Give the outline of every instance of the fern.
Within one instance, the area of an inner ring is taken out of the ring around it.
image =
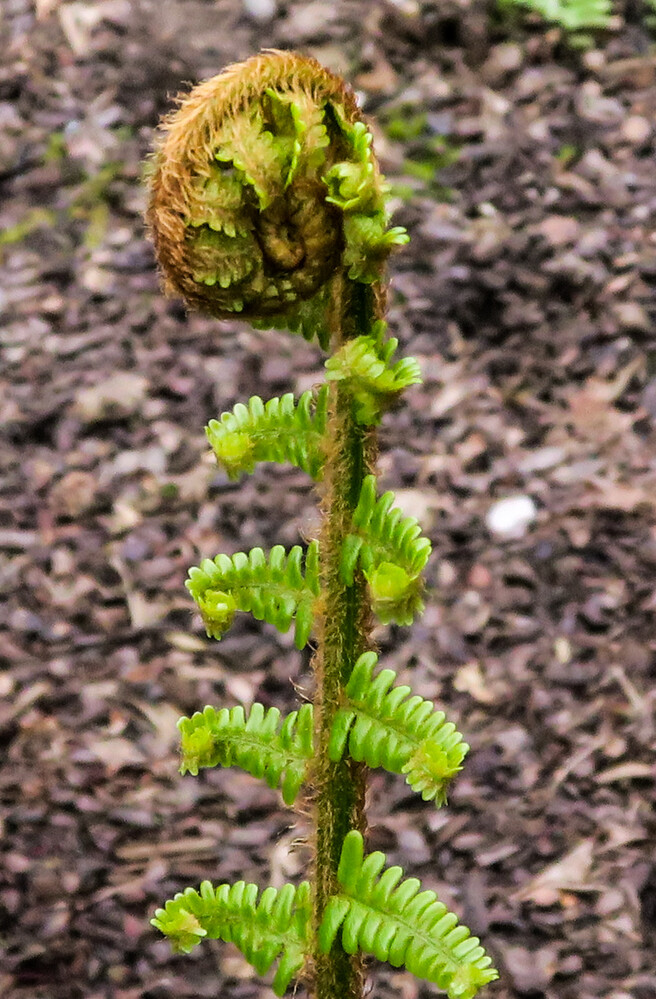
[[[391,491],[376,499],[376,476],[370,475],[364,479],[359,501],[353,516],[353,532],[344,541],[341,564],[342,577],[348,586],[352,583],[356,566],[360,565],[368,582],[374,611],[383,623],[411,624],[415,615],[423,610],[420,575],[430,555],[431,547],[429,540],[421,535],[421,529],[414,517],[404,517],[400,509],[393,507],[395,497]]]
[[[481,985],[498,977],[480,945],[434,895],[376,853],[365,858],[361,830],[365,825],[366,770],[348,758],[404,774],[412,789],[440,804],[469,747],[443,713],[379,667],[371,649],[371,609],[382,621],[409,624],[421,607],[421,573],[432,549],[415,519],[397,510],[392,492],[379,496],[373,470],[376,450],[375,426],[403,389],[422,380],[415,359],[396,359],[397,341],[388,337],[384,318],[384,264],[392,248],[408,240],[403,228],[388,228],[387,188],[373,152],[372,138],[351,88],[312,59],[272,50],[235,65],[197,87],[164,122],[151,175],[147,219],[168,290],[218,319],[241,317],[260,329],[285,328],[336,353],[325,363],[327,385],[296,398],[290,393],[265,402],[256,395],[210,422],[206,430],[215,455],[231,479],[252,471],[258,462],[290,462],[320,481],[321,545],[283,547],[217,556],[191,569],[187,584],[211,637],[220,639],[240,610],[286,631],[293,623],[297,648],[307,644],[316,619],[315,702],[283,718],[276,707],[207,708],[179,721],[182,772],[234,764],[280,791],[291,806],[306,779],[312,784],[313,883],[260,891],[255,884],[203,884],[176,896],[151,920],[180,951],[189,951],[205,937],[233,941],[260,974],[275,966],[274,990],[280,995],[300,973],[317,999],[359,999],[363,985],[361,949],[441,985],[451,999],[471,999]],[[579,0],[579,7],[605,4],[609,0]],[[524,0],[539,8],[559,0]]]
[[[247,405],[238,402],[232,411],[223,413],[219,420],[211,420],[206,429],[208,439],[218,461],[224,468],[231,479],[238,478],[241,473],[251,473],[258,462],[288,462],[300,468],[315,480],[320,479],[323,463],[322,438],[326,431],[328,394],[327,386],[322,386],[317,392],[305,391],[297,401],[291,393],[268,400],[265,404],[258,396],[251,397]]]
[[[286,631],[295,621],[295,644],[300,649],[307,643],[313,623],[314,606],[319,594],[318,561],[318,544],[314,540],[307,548],[303,573],[303,548],[295,545],[287,554],[283,546],[274,546],[267,557],[261,548],[254,548],[247,554],[241,552],[231,556],[220,554],[213,560],[205,559],[200,566],[191,568],[186,585],[200,611],[209,637],[220,639],[232,623],[236,610],[250,611],[257,620],[267,621],[281,631]]]
[[[189,772],[196,776],[200,768],[237,765],[255,777],[263,779],[272,790],[280,786],[284,802],[289,806],[293,803],[305,778],[308,762],[313,757],[313,705],[307,704],[286,716],[280,726],[280,711],[275,707],[265,709],[261,703],[254,703],[247,718],[242,706],[217,710],[209,706],[190,717],[183,717],[177,722],[181,736],[181,774]]]
[[[356,420],[361,424],[374,425],[380,422],[381,414],[400,393],[403,389],[422,380],[417,361],[413,357],[402,358],[392,364],[392,359],[398,345],[398,339],[383,340],[386,324],[380,321],[375,324],[373,335],[358,337],[345,343],[337,353],[326,361],[327,380],[348,381],[354,399]]]
[[[403,869],[398,867],[385,868],[386,858],[382,852],[374,852],[365,858],[362,835],[353,829],[345,838],[337,876],[343,891],[331,898],[325,910],[319,932],[319,945],[324,954],[329,951],[341,926],[341,944],[347,953],[366,952],[397,967],[403,965],[411,972],[435,984],[446,992],[450,999],[472,999],[480,987],[498,978],[498,973],[490,967],[491,961],[480,944],[437,897],[433,891],[420,891],[421,883],[413,877],[402,881]]]
[[[435,799],[437,805],[445,804],[448,784],[460,769],[469,748],[453,723],[446,721],[444,712],[435,710],[432,702],[412,694],[411,687],[404,685],[393,685],[398,676],[390,669],[383,670],[374,678],[373,673],[379,659],[374,652],[369,652],[359,656],[345,690],[346,704],[337,713],[334,720],[329,748],[330,758],[335,761],[341,758],[347,746],[350,756],[358,762],[364,762],[370,767],[381,767],[392,772],[406,775],[407,783],[426,800]]]
[[[311,898],[309,882],[302,882],[297,889],[289,883],[279,890],[273,887],[265,889],[258,900],[259,886],[240,881],[232,885],[224,884],[214,888],[209,881],[203,881],[199,892],[189,888],[168,901],[163,909],[158,909],[150,923],[169,937],[176,952],[188,953],[205,938],[234,943],[259,974],[265,974],[276,960],[280,960],[273,982],[275,995],[282,996],[293,977],[302,969],[309,946],[311,923]]]

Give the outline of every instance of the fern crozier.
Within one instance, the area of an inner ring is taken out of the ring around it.
[[[152,169],[147,217],[167,290],[184,298],[189,306],[222,318],[239,316],[299,327],[304,334],[326,307],[323,291],[340,267],[347,268],[352,278],[366,282],[378,280],[381,264],[392,248],[407,239],[401,229],[388,230],[384,188],[367,129],[351,90],[337,77],[310,58],[273,50],[228,68],[215,77],[197,86],[164,122]],[[303,302],[311,307],[305,319],[300,319]]]

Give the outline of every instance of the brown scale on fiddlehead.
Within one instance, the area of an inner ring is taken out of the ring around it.
[[[239,312],[246,319],[282,318],[321,292],[342,264],[354,280],[370,283],[379,279],[381,261],[395,243],[406,241],[401,229],[387,230],[383,185],[371,147],[371,139],[353,94],[342,81],[312,59],[284,52],[271,51],[238,64],[196,87],[165,120],[151,175],[148,221],[168,292],[182,297],[190,307],[226,319]]]

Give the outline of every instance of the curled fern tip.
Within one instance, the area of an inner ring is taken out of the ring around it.
[[[150,179],[150,200],[147,217],[167,291],[182,297],[189,306],[220,318],[241,317],[277,325],[282,317],[290,328],[307,336],[325,309],[327,288],[334,273],[344,267],[353,279],[367,283],[378,280],[383,260],[404,237],[399,229],[388,230],[384,187],[371,146],[371,138],[352,92],[343,81],[310,58],[272,50],[236,65],[196,87],[165,120]]]

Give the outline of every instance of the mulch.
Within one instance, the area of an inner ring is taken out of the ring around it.
[[[208,458],[203,425],[239,400],[307,389],[321,377],[321,351],[293,337],[190,316],[162,296],[143,222],[142,168],[158,118],[180,87],[269,45],[309,52],[352,81],[374,126],[377,148],[393,190],[395,221],[408,227],[412,243],[392,260],[389,324],[405,351],[419,357],[425,378],[381,426],[380,475],[407,511],[419,517],[435,548],[427,573],[427,613],[410,629],[380,627],[376,634],[384,663],[445,709],[472,745],[464,769],[441,811],[418,800],[400,778],[372,773],[369,792],[370,844],[438,891],[490,948],[502,978],[484,993],[498,999],[654,999],[656,995],[655,731],[656,675],[656,352],[652,335],[656,276],[656,60],[650,27],[639,5],[622,5],[614,27],[580,48],[536,19],[510,18],[481,3],[159,0],[76,2],[5,0],[0,15],[0,231],[0,350],[0,652],[7,666],[0,676],[0,947],[0,993],[8,999],[157,999],[271,994],[232,947],[215,942],[179,958],[147,923],[155,907],[187,885],[245,878],[266,885],[304,877],[306,818],[284,808],[278,796],[236,769],[179,777],[175,721],[205,705],[260,702],[289,710],[311,686],[308,652],[243,614],[220,645],[207,640],[183,586],[187,569],[205,555],[297,542],[316,531],[317,511],[302,473],[269,465],[235,484]],[[435,990],[397,970],[371,964],[372,985],[381,996],[426,997]],[[512,530],[495,530],[497,503],[520,496],[529,515]]]

